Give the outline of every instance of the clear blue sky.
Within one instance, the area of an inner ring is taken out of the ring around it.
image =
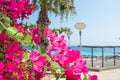
[[[61,23],[60,17],[56,17],[52,14],[49,15],[51,21],[50,28],[58,27],[57,28],[65,26],[68,27],[70,27],[73,33],[71,36],[70,44],[73,45],[79,45],[80,40],[79,37],[79,32],[78,30],[74,28],[74,24],[78,22],[82,22],[86,24],[86,28],[83,30],[82,31],[82,44],[85,45],[120,45],[120,40],[118,39],[120,36],[120,0],[75,0],[75,4],[77,15],[72,16],[70,15],[68,19],[69,20],[63,20]],[[36,11],[31,17],[30,15],[30,20],[27,21],[35,24],[38,16],[38,12],[40,11]]]

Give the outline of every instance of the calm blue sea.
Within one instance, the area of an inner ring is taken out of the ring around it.
[[[81,51],[82,56],[91,56],[92,54],[92,48],[90,47],[82,47],[82,53]],[[103,48],[104,56],[113,56],[114,54],[114,48],[105,47],[107,48]],[[93,48],[93,56],[101,56],[102,54],[102,48]],[[120,55],[120,47],[116,47],[115,49],[115,53]],[[72,49],[76,50],[80,50],[80,47],[78,46],[71,46]],[[37,48],[35,47],[33,48],[29,46],[26,46],[29,50],[33,50]],[[56,52],[52,52],[53,56]],[[24,46],[20,46],[23,47],[24,47]]]
[[[92,51],[91,47],[82,47],[82,53],[81,51],[82,56],[91,56],[92,52]],[[110,56],[114,55],[114,48],[108,48],[110,47],[106,48],[103,48],[104,56],[109,56],[112,55]],[[93,48],[93,56],[101,56],[102,54],[102,48]],[[115,49],[115,53],[118,54],[120,54],[120,47],[116,47]],[[72,49],[76,50],[80,50],[80,47],[78,46],[71,46]]]

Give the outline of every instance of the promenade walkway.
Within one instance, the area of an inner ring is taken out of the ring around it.
[[[90,71],[90,74],[93,74],[98,75],[99,80],[120,80],[120,68],[118,69],[112,69],[98,72]]]
[[[120,80],[120,68],[116,69],[112,69],[98,72],[90,71],[90,74],[97,75],[98,76],[98,80]],[[61,80],[65,80],[63,77],[62,79],[58,79]],[[52,80],[56,80],[54,79],[49,79]]]

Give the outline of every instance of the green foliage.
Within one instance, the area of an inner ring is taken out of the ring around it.
[[[23,42],[25,44],[30,44],[31,42],[32,36],[28,34],[27,34],[24,39]]]
[[[14,38],[16,41],[20,41],[21,43],[23,36],[23,34],[21,33],[17,33],[14,37]]]
[[[25,62],[29,60],[29,52],[25,52],[23,55],[22,63],[23,62]]]
[[[11,25],[6,23],[4,23],[5,27],[8,27],[6,28],[11,27]]]
[[[10,23],[11,21],[9,17],[5,16],[4,15],[1,11],[0,14],[0,33],[2,33],[6,28],[10,27]],[[8,28],[8,30],[9,30],[9,29]]]
[[[63,71],[63,67],[62,69],[59,64],[57,62],[51,61],[50,64],[51,70],[54,72],[59,69],[62,71]]]
[[[2,33],[4,29],[3,28],[1,24],[0,26],[0,33]]]
[[[31,1],[35,4],[39,4],[40,7],[44,6],[44,8],[49,9],[47,11],[51,12],[57,15],[61,15],[61,20],[64,15],[65,15],[67,19],[68,15],[68,14],[72,13],[73,15],[75,13],[74,0],[33,0]],[[43,13],[44,13],[44,12],[43,11]]]
[[[4,17],[4,15],[1,11],[0,13],[0,19],[1,21]]]
[[[64,73],[64,68],[61,67],[57,62],[51,61],[50,63],[50,67],[52,71],[52,73],[53,71],[56,78],[56,80],[57,80],[61,77],[64,76],[63,71]],[[56,71],[58,71],[59,69],[60,73]]]
[[[4,54],[2,53],[0,53],[0,60],[3,60],[4,58]]]
[[[46,72],[48,68],[47,66],[44,66],[43,71]]]
[[[83,80],[88,80],[88,76],[86,75],[84,75]]]
[[[4,23],[10,24],[11,21],[9,17],[5,17],[3,20],[6,22]]]
[[[52,31],[54,33],[56,32],[60,34],[63,32],[59,29],[53,28]]]
[[[8,27],[6,32],[8,36],[15,36],[17,33],[18,32],[16,28],[12,27]]]
[[[40,54],[41,52],[41,47],[39,46],[35,46],[37,47],[37,50]]]

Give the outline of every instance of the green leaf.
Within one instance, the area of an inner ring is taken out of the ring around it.
[[[40,56],[45,56],[47,61],[50,62],[51,62],[51,58],[46,54],[45,53],[41,53]]]
[[[56,80],[60,80],[59,79],[61,76],[61,74],[55,74]]]
[[[23,35],[22,33],[18,33],[14,36],[15,40],[20,41],[22,41]]]
[[[23,42],[26,44],[29,44],[31,42],[32,36],[28,34],[25,36],[25,38]]]
[[[1,11],[0,14],[0,21],[4,16],[4,15]]]
[[[48,68],[47,66],[44,66],[43,71],[46,72]]]
[[[4,29],[3,29],[1,25],[0,26],[0,33],[2,33]]]
[[[5,23],[10,24],[10,18],[9,17],[5,17],[4,19]]]
[[[61,69],[60,65],[56,62],[53,62],[53,60],[50,64],[50,66],[51,70],[55,72],[57,69]]]
[[[31,43],[30,41],[29,46],[33,47],[34,45],[32,41]]]
[[[8,27],[7,30],[7,32],[5,32],[9,35],[7,36],[13,36],[18,32],[16,28],[12,27]]]
[[[83,80],[88,80],[87,76],[85,75],[84,74]]]
[[[0,53],[0,60],[3,60],[5,55],[3,54],[5,53]]]
[[[29,53],[27,52],[26,51],[23,55],[22,63],[23,62],[25,62],[29,60]]]
[[[37,50],[40,54],[42,52],[40,46],[37,46]]]
[[[4,23],[5,27],[8,27],[6,28],[11,27],[11,25],[7,23]]]

